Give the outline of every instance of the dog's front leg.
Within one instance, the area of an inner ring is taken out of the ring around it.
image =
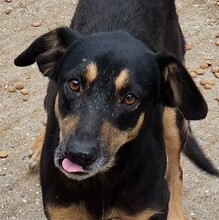
[[[167,154],[167,162],[166,179],[167,179],[170,192],[169,209],[168,216],[168,220],[184,220],[185,218],[182,206],[182,171],[180,165],[181,142],[180,140],[179,131],[176,124],[176,114],[174,109],[169,108],[165,108],[163,120],[164,134],[166,154]]]
[[[29,169],[31,172],[35,172],[39,170],[39,168],[41,153],[45,137],[45,127],[43,127],[39,132],[34,141],[32,142],[29,153],[29,158],[30,158],[28,163]]]

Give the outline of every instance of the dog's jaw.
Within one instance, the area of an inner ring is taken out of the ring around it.
[[[87,167],[83,168],[84,171],[82,172],[68,172],[64,169],[62,165],[62,161],[66,158],[66,146],[61,144],[58,144],[60,145],[56,148],[54,156],[54,161],[55,167],[59,169],[64,175],[70,179],[80,181],[91,177],[96,175],[98,173],[102,173],[107,172],[110,168],[114,166],[115,157],[114,156],[110,156],[108,152],[104,150],[101,151],[100,156],[96,161]]]

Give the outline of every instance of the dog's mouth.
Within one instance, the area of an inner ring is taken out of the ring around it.
[[[108,151],[103,148],[100,153],[99,157],[91,164],[86,166],[83,166],[74,161],[67,157],[66,152],[66,147],[60,144],[55,151],[54,159],[54,163],[57,168],[67,177],[74,180],[81,180],[86,179],[97,174],[97,173],[104,172],[110,169],[114,164],[114,157],[110,156]]]
[[[63,159],[61,163],[61,165],[62,169],[68,173],[70,173],[80,175],[86,175],[87,172],[86,171],[83,167],[73,162],[66,157],[66,158]]]

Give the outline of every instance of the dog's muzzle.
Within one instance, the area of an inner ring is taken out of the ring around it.
[[[66,143],[60,143],[55,152],[54,159],[55,166],[69,178],[79,180],[87,178],[94,175],[99,172],[107,169],[112,166],[109,165],[110,155],[106,147],[102,146],[99,142],[83,141],[76,141],[70,140],[72,141],[66,141]]]

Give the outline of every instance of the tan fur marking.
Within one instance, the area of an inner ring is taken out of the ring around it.
[[[183,210],[182,205],[182,181],[181,177],[182,173],[180,165],[180,159],[181,145],[179,131],[176,124],[176,114],[174,109],[166,107],[164,113],[163,118],[164,138],[167,157],[167,165],[166,176],[168,183],[170,191],[170,198],[169,205],[168,220],[183,220],[185,219]]]
[[[49,216],[51,220],[91,220],[88,215],[85,208],[81,203],[80,205],[76,206],[62,207],[61,207],[50,205],[49,204],[47,208]]]
[[[57,34],[56,30],[54,30],[45,35],[44,40],[45,43],[48,49],[54,48],[58,45],[59,41],[58,32]]]
[[[59,58],[65,53],[66,49],[67,48],[64,48],[60,41],[60,39],[56,30],[54,30],[45,35],[43,39],[43,43],[46,48],[46,49],[41,55],[41,59],[45,60],[44,61],[44,64],[41,64],[41,71],[45,76],[49,76],[49,75],[52,70],[54,66],[54,64],[57,60]]]
[[[108,213],[107,214],[104,218],[104,220],[134,220],[132,219],[137,220],[147,220],[153,216],[153,215],[158,214],[158,212],[152,209],[148,209],[137,215],[133,216],[131,216],[126,213],[122,211],[117,209],[114,209],[112,210]]]
[[[129,70],[125,69],[121,71],[118,76],[115,80],[115,83],[116,91],[118,91],[125,87],[127,85],[128,81],[128,71]]]
[[[48,211],[49,216],[51,220],[92,220],[92,219],[88,214],[84,206],[84,205],[81,204],[77,206],[61,207],[56,206],[52,205],[48,205],[47,209]],[[122,211],[117,209],[113,209],[107,213],[103,216],[103,220],[134,220],[132,219],[139,220],[147,220],[151,217],[156,214],[160,213],[152,209],[148,209],[137,215],[133,216],[131,216],[126,213]]]
[[[54,109],[56,117],[59,123],[60,133],[60,140],[62,140],[70,133],[74,132],[76,129],[76,127],[80,119],[80,117],[79,116],[75,116],[71,115],[72,116],[67,116],[66,118],[62,119],[60,115],[60,113],[58,107],[58,99],[59,95],[57,94],[55,102],[55,107]]]
[[[170,64],[166,69],[166,80],[168,80],[171,88],[173,92],[174,97],[174,101],[177,106],[179,106],[181,103],[182,102],[180,93],[179,88],[180,90],[180,86],[176,76],[175,69],[177,68],[175,64]]]
[[[90,84],[96,79],[97,75],[97,68],[96,64],[92,63],[91,63],[86,67],[85,74],[85,78],[88,84]]]
[[[66,51],[66,48],[64,48],[62,42],[58,33],[57,30],[53,30],[49,32],[43,37],[44,43],[48,51],[54,49],[62,50]]]
[[[35,172],[39,170],[39,168],[41,153],[45,137],[45,127],[43,127],[39,132],[37,136],[33,142],[32,143],[29,153],[29,158],[30,158],[28,162],[29,169],[31,172]]]
[[[55,100],[55,104],[54,109],[55,115],[59,123],[60,120],[61,122],[61,118],[58,106],[59,94],[57,93]]]
[[[104,121],[101,128],[101,132],[100,136],[104,144],[109,147],[110,152],[113,154],[115,154],[120,147],[126,143],[132,140],[137,136],[142,125],[144,120],[144,113],[142,113],[139,118],[134,128],[130,129],[127,131],[122,131],[112,125],[111,123]]]
[[[142,113],[139,118],[136,125],[135,126],[135,127],[128,132],[128,140],[130,141],[136,137],[137,136],[142,125],[144,120],[144,113]]]

